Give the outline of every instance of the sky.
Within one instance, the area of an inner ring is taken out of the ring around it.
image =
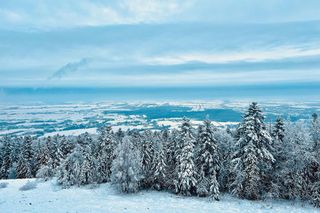
[[[57,0],[53,1],[35,0],[0,0],[0,87],[21,87],[36,88],[59,87],[146,87],[226,86],[289,84],[320,84],[320,0],[314,0],[197,0]]]

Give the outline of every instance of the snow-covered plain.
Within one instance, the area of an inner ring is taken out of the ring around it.
[[[77,212],[82,213],[101,212],[105,213],[132,212],[175,212],[179,213],[194,212],[200,213],[203,212],[230,213],[241,212],[245,213],[276,212],[287,213],[320,212],[320,210],[316,209],[309,205],[294,201],[255,201],[241,200],[228,195],[223,195],[220,201],[210,202],[207,198],[187,197],[180,196],[166,192],[148,191],[142,191],[136,194],[120,194],[114,187],[109,184],[103,184],[96,186],[87,186],[79,188],[62,189],[61,187],[55,184],[55,181],[44,182],[33,179],[20,179],[16,180],[0,180],[0,183],[9,183],[5,188],[0,188],[0,213],[19,213],[23,212],[40,213],[44,213]],[[25,191],[18,190],[29,181],[37,181],[36,188]]]
[[[19,105],[0,105],[0,136],[7,135],[13,135],[20,136],[25,135],[46,136],[58,134],[63,135],[77,135],[86,132],[95,133],[97,128],[106,125],[111,125],[115,131],[120,128],[123,130],[132,129],[139,129],[143,130],[148,129],[176,128],[180,125],[181,119],[185,116],[189,118],[194,125],[201,123],[206,117],[213,121],[213,125],[219,127],[236,125],[241,118],[242,114],[248,106],[249,101],[237,101],[231,102],[214,100],[212,101],[168,102],[133,102],[127,103],[123,102],[89,103],[78,104],[74,103],[59,104]],[[312,113],[320,110],[320,101],[313,102],[264,102],[260,104],[267,117],[268,123],[273,118],[280,116],[288,120],[309,119]]]

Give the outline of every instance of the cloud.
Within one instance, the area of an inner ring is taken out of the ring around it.
[[[51,75],[48,79],[49,80],[60,79],[67,75],[68,74],[72,72],[74,72],[88,65],[90,60],[88,58],[84,58],[79,61],[76,62],[72,62],[65,65]]]
[[[4,3],[0,12],[0,22],[4,28],[10,28],[19,27],[44,29],[76,27],[81,26],[92,26],[109,25],[126,24],[149,23],[155,23],[162,22],[166,19],[183,11],[190,0],[147,0],[120,0],[116,1],[112,0],[80,0],[62,0],[50,1],[36,0],[32,1],[28,0],[18,1],[12,0],[12,1]]]
[[[176,24],[147,24],[61,29],[46,31],[18,31],[0,30],[0,46],[7,51],[0,52],[1,75],[0,86],[31,86],[35,85],[46,86],[84,86],[93,87],[97,86],[156,85],[189,85],[218,84],[249,83],[250,76],[256,76],[254,81],[260,82],[259,78],[271,81],[286,81],[285,75],[288,79],[306,81],[313,80],[319,82],[320,63],[318,59],[320,54],[319,44],[320,22],[269,24],[216,25],[207,23],[195,24],[190,23]],[[277,73],[283,73],[282,77]],[[90,59],[84,57],[89,55]]]
[[[305,57],[316,56],[320,55],[320,49],[318,48],[304,50],[300,48],[294,47],[290,47],[283,46],[267,50],[236,52],[221,53],[217,52],[213,53],[204,53],[206,52],[198,53],[190,53],[184,54],[163,56],[146,59],[146,63],[170,65],[186,63],[192,62],[213,63],[220,63],[243,62],[255,62],[273,60],[277,60],[293,58],[298,57]]]
[[[316,0],[308,0],[308,4],[303,0],[266,0],[264,1],[250,0],[193,0],[193,6],[188,8],[179,16],[180,20],[198,21],[202,22],[204,21],[216,23],[272,23],[287,22],[302,21],[319,20],[320,16],[319,9],[320,5],[320,1]]]
[[[308,3],[302,0],[270,0],[266,1],[248,0],[174,0],[57,0],[53,1],[39,0],[12,0],[1,2],[0,17],[0,24],[1,28],[17,29],[40,29],[44,30],[56,28],[72,28],[82,26],[97,26],[126,24],[153,23],[199,22],[222,23],[272,23],[300,21],[320,20],[320,12],[319,14],[320,1],[316,0],[308,0]]]

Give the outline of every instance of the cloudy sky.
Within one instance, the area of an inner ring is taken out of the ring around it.
[[[263,1],[251,0],[99,0],[57,0],[53,1],[35,0],[0,0],[0,87],[105,87],[158,86],[162,87],[185,86],[240,85],[298,83],[320,83],[320,0],[267,0]]]

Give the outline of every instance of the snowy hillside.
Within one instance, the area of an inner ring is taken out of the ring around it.
[[[228,195],[222,195],[221,201],[209,202],[206,198],[186,197],[177,196],[177,195],[165,192],[149,191],[142,191],[136,194],[121,194],[109,184],[102,184],[95,187],[88,186],[80,188],[61,189],[54,181],[48,182],[43,182],[33,179],[19,179],[15,180],[0,180],[0,213],[11,213],[30,212],[35,213],[52,212],[56,213],[63,212],[86,212],[106,212],[110,213],[117,212],[179,212],[183,213],[188,212],[222,212],[226,213],[243,212],[292,212],[301,213],[306,212],[311,213],[320,211],[307,204],[304,205],[300,203],[291,201],[252,201],[236,199]],[[36,188],[24,191],[19,189],[29,181],[36,182]],[[1,188],[2,183],[8,183],[5,188]]]

